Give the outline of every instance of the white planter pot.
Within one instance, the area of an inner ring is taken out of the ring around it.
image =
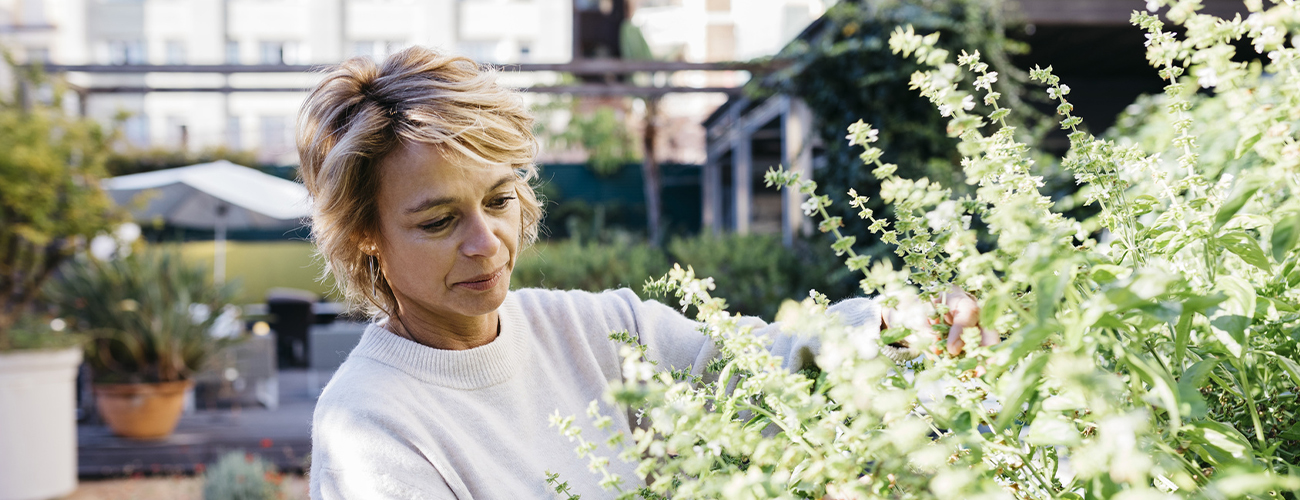
[[[81,348],[75,347],[63,350],[37,350],[0,353],[0,500],[41,500],[62,497],[72,493],[77,488],[77,466],[75,396],[76,372],[82,358]]]

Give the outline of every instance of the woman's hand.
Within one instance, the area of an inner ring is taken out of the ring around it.
[[[993,330],[982,327],[979,323],[979,306],[974,297],[954,286],[951,290],[928,303],[921,302],[914,296],[901,298],[897,308],[881,308],[882,330],[895,326],[906,326],[918,334],[926,334],[934,331],[933,325],[941,322],[949,327],[946,342],[947,351],[951,355],[958,355],[965,345],[961,335],[965,328],[976,327],[981,329],[981,346],[993,345],[1000,341],[999,335]],[[944,304],[948,311],[941,316],[935,316],[935,305]]]

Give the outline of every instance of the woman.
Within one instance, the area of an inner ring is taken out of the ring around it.
[[[517,93],[496,85],[493,75],[471,61],[416,47],[391,55],[380,67],[366,59],[351,59],[326,76],[305,102],[300,116],[298,141],[303,178],[313,198],[313,238],[348,301],[365,307],[376,319],[320,396],[314,415],[311,490],[312,498],[387,498],[452,499],[550,498],[544,472],[556,472],[583,498],[607,498],[596,477],[574,454],[572,443],[547,424],[549,414],[579,415],[621,376],[618,348],[607,335],[625,329],[641,342],[661,368],[689,368],[698,375],[718,351],[692,320],[655,301],[642,301],[627,289],[596,294],[578,291],[509,290],[510,275],[519,251],[535,240],[542,212],[532,186],[536,149],[531,117]],[[812,362],[813,340],[781,335],[774,324],[762,329],[772,340],[770,348],[792,369]],[[876,333],[882,319],[873,301],[854,298],[831,307],[847,322]],[[578,420],[587,439],[602,443],[607,432],[629,432],[637,419],[630,415],[605,432]],[[956,330],[975,323],[974,302],[964,295],[952,321]],[[609,469],[630,481],[637,481],[633,465],[612,459]],[[616,415],[620,411],[602,403],[603,414]]]

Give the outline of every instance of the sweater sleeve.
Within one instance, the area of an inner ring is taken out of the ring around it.
[[[664,369],[680,370],[689,367],[692,374],[703,375],[708,363],[721,353],[710,337],[701,331],[701,323],[688,318],[678,310],[653,300],[642,301],[630,290],[622,289],[612,293],[630,308],[634,324],[629,329],[647,349],[647,357]],[[813,365],[820,348],[819,340],[814,336],[801,334],[782,328],[780,323],[769,324],[756,317],[743,317],[740,322],[742,326],[752,326],[756,335],[766,338],[768,351],[782,359],[782,367],[794,371]],[[839,316],[846,326],[859,327],[858,335],[879,336],[880,314],[876,301],[866,298],[850,298],[832,305],[827,311]]]

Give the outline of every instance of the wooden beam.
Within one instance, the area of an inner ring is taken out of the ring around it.
[[[581,75],[624,74],[643,72],[724,71],[770,72],[780,69],[789,63],[782,62],[753,63],[749,62],[710,62],[704,63],[673,61],[639,61],[615,59],[581,59],[563,63],[533,63],[497,65],[484,64],[505,73],[524,72],[563,72]],[[337,66],[332,64],[309,65],[267,64],[253,65],[227,64],[201,65],[104,65],[100,64],[72,65],[47,64],[42,66],[45,71],[55,73],[74,72],[109,74],[186,73],[228,74],[243,73],[323,73],[333,69]]]
[[[516,88],[520,91],[545,94],[562,94],[586,96],[659,96],[676,93],[719,93],[738,96],[743,90],[738,87],[640,87],[631,85],[611,84],[582,84],[580,85],[542,86]],[[292,92],[307,93],[311,88],[295,87],[157,87],[134,86],[120,86],[116,87],[84,87],[80,90],[92,94],[114,94],[175,93],[186,92],[205,93]]]

